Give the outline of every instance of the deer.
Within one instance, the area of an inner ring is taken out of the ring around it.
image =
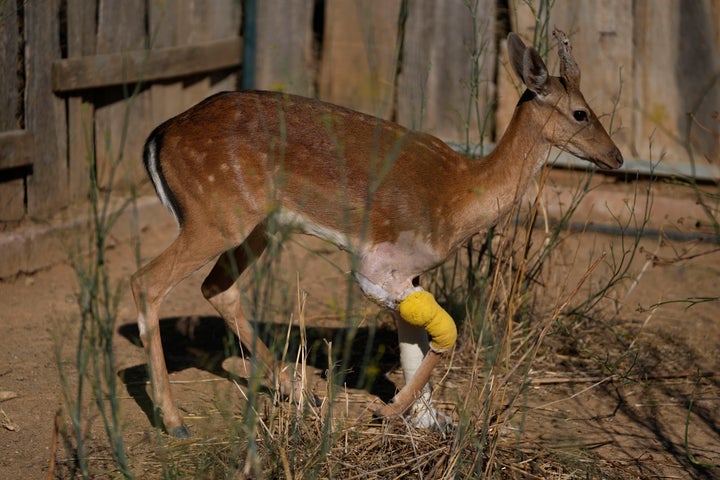
[[[432,405],[429,378],[440,361],[454,348],[458,335],[455,321],[417,281],[420,275],[438,266],[475,234],[495,225],[518,202],[555,147],[605,169],[621,168],[624,157],[580,92],[581,75],[566,34],[556,29],[561,76],[551,76],[540,54],[513,32],[507,36],[509,64],[525,86],[505,133],[487,157],[467,158],[434,136],[402,127],[395,123],[321,101],[277,92],[243,91],[218,93],[161,124],[149,135],[143,151],[144,164],[160,200],[177,222],[179,233],[170,246],[131,277],[140,338],[148,359],[152,399],[168,434],[183,438],[191,435],[173,399],[160,337],[159,307],[171,288],[212,260],[216,262],[200,287],[203,295],[219,313],[265,375],[275,375],[283,395],[299,394],[292,374],[281,366],[261,340],[244,310],[238,279],[267,247],[274,229],[283,228],[324,239],[354,256],[352,275],[366,297],[392,312],[397,321],[400,361],[406,384],[375,413],[382,419],[410,418],[416,426],[430,428],[450,418]]]

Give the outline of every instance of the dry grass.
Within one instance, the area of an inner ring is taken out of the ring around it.
[[[433,479],[456,478],[638,478],[617,465],[601,460],[592,454],[593,444],[549,445],[527,432],[525,421],[532,407],[528,405],[528,390],[565,382],[587,382],[581,394],[617,379],[623,354],[601,325],[618,312],[614,300],[633,286],[632,278],[620,275],[637,244],[629,244],[623,252],[591,251],[588,259],[580,259],[580,252],[564,244],[570,234],[559,227],[533,229],[513,219],[524,218],[531,224],[544,215],[542,205],[537,202],[518,211],[487,240],[480,238],[424,281],[460,322],[461,342],[434,379],[436,404],[455,418],[455,427],[447,431],[417,431],[405,422],[383,423],[372,418],[372,396],[343,388],[343,355],[328,341],[326,348],[328,370],[322,376],[333,381],[316,382],[315,389],[305,391],[305,400],[317,394],[324,402],[316,407],[313,402],[287,403],[264,393],[254,382],[236,383],[238,404],[208,408],[207,418],[222,419],[222,425],[193,441],[178,441],[161,436],[143,439],[144,448],[133,449],[132,471],[144,478],[344,478],[412,478]],[[291,315],[280,351],[286,362],[293,364],[298,379],[307,385],[309,376],[305,299],[298,277],[293,297],[296,309]],[[618,363],[611,372],[587,351],[572,354],[577,367],[571,378],[558,378],[551,373],[558,362],[557,353],[577,348],[580,327],[606,341],[604,346],[615,350]],[[269,278],[256,284],[256,293],[266,299],[274,297],[267,290],[278,286],[272,281],[273,263],[271,259],[258,271]],[[112,456],[97,454],[91,463],[97,467]],[[552,332],[552,348],[546,348],[543,341]],[[579,189],[575,200],[579,202],[585,190]],[[286,291],[279,297],[285,301],[292,296]],[[108,461],[106,474],[111,474],[114,466]],[[575,398],[571,394],[557,402]],[[296,327],[299,334],[289,334]]]

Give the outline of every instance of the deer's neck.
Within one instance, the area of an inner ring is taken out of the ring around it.
[[[471,161],[473,174],[467,177],[472,184],[469,188],[470,192],[466,200],[465,211],[459,232],[466,237],[492,226],[502,217],[508,213],[523,196],[530,182],[537,174],[547,159],[551,145],[542,136],[542,127],[534,116],[529,102],[519,104],[507,129],[494,150],[487,156],[479,160]]]

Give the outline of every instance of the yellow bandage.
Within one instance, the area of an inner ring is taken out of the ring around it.
[[[404,321],[412,325],[425,328],[430,337],[430,344],[432,349],[439,352],[447,351],[452,348],[455,344],[457,337],[457,331],[455,323],[448,313],[437,303],[432,295],[426,291],[420,291],[409,294],[399,305],[399,312]]]

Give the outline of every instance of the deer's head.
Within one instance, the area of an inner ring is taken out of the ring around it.
[[[534,102],[535,110],[542,127],[543,137],[553,145],[578,157],[592,162],[602,168],[612,169],[619,168],[623,163],[622,155],[584,98],[580,90],[580,71],[573,57],[571,44],[564,33],[555,28],[554,35],[558,42],[558,52],[560,59],[560,77],[549,76],[546,66],[538,52],[534,48],[526,46],[517,34],[511,32],[508,37],[508,48],[510,61],[516,73],[522,80],[528,89],[520,101]]]

